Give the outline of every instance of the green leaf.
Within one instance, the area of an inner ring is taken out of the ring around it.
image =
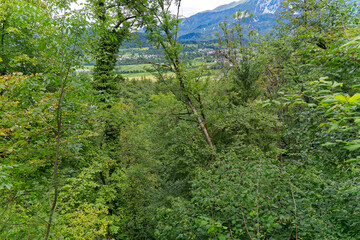
[[[8,190],[12,190],[10,189],[14,186],[12,184],[8,184],[4,183],[0,185],[0,189],[3,189],[5,186]]]
[[[350,151],[354,151],[360,148],[360,144],[353,144],[355,145],[350,145],[345,147],[345,149],[349,150]]]
[[[360,122],[360,118],[354,118],[354,122],[357,124],[359,124]]]
[[[340,100],[342,102],[347,102],[347,97],[343,95],[336,95],[338,96],[334,96],[334,98]]]
[[[360,94],[356,94],[349,99],[348,100],[349,103],[354,103],[360,99]]]
[[[309,103],[308,105],[307,103],[308,107],[316,107],[317,105],[313,103]]]
[[[319,81],[320,79],[320,82],[328,83],[330,82],[325,81],[323,81],[329,79],[329,77],[320,77]]]
[[[322,100],[320,104],[324,106],[327,106],[332,104],[335,103],[339,102],[339,100],[337,99],[324,99],[326,100]]]
[[[353,158],[346,161],[345,162],[349,163],[356,162],[360,161],[360,156],[356,157],[358,158]]]
[[[317,94],[329,94],[332,92],[329,90],[322,90],[317,92],[319,93]]]
[[[324,147],[336,145],[336,143],[326,142],[327,143],[320,145],[323,146],[324,146]]]
[[[332,88],[334,88],[339,87],[337,86],[343,87],[343,83],[340,83],[334,82],[332,86]]]

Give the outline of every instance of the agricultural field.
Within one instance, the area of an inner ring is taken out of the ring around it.
[[[162,64],[164,61],[163,56],[161,51],[153,46],[147,47],[123,47],[119,50],[115,71],[117,74],[121,74],[125,78],[132,80],[140,80],[144,78],[154,80],[157,78],[153,75],[156,71],[154,67],[157,64]],[[215,68],[216,62],[215,60],[216,56],[216,50],[217,44],[211,43],[197,42],[199,43],[183,43],[183,56],[184,61],[188,62],[190,67],[195,68],[203,67],[205,69],[210,73]],[[81,72],[92,72],[96,61],[92,61],[88,64],[84,64],[82,68],[77,71]]]

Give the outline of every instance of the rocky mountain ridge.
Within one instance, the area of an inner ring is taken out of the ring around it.
[[[214,9],[198,13],[182,20],[180,27],[180,40],[211,40],[216,39],[215,33],[220,31],[219,23],[226,21],[230,24],[234,22],[232,15],[240,10],[244,11],[247,9],[249,13],[255,13],[251,23],[253,28],[257,29],[259,33],[264,33],[271,30],[272,26],[276,24],[275,18],[276,18],[275,14],[280,11],[281,0],[240,0],[228,4],[222,5]]]

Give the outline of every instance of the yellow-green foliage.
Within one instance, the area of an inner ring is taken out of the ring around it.
[[[106,235],[109,222],[106,215],[108,211],[106,207],[98,208],[91,204],[85,202],[75,210],[70,208],[65,211],[61,218],[55,239],[59,239],[84,240],[98,239],[99,237],[103,237]]]

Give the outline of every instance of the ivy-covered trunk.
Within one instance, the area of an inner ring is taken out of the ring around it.
[[[0,56],[0,73],[1,75],[5,75],[7,71],[6,64],[5,47],[5,43],[6,29],[7,21],[5,18],[1,23],[1,27],[0,46],[1,51]]]
[[[117,59],[117,54],[122,42],[121,34],[113,30],[103,34],[100,38],[98,47],[95,58],[96,61],[94,69],[94,83],[93,85],[96,90],[100,92],[105,92],[112,95],[117,95],[118,87],[118,80],[117,76],[115,72],[115,66]]]

